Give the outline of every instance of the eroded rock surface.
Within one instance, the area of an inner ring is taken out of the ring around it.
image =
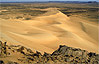
[[[14,45],[9,46],[5,43],[7,42],[3,43],[0,41],[0,64],[98,64],[99,62],[99,54],[94,53],[92,52],[88,52],[88,51],[75,48],[69,47],[65,45],[60,45],[59,48],[60,49],[58,49],[51,54],[44,52],[46,53],[42,54],[38,51],[34,52],[32,50],[20,45],[16,45],[18,46]],[[17,55],[19,56],[16,56]]]

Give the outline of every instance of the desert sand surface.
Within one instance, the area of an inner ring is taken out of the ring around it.
[[[22,45],[31,49],[34,51],[37,51],[35,50],[42,52],[40,53],[48,52],[46,53],[51,53],[58,48],[58,46],[63,44],[71,47],[80,48],[86,50],[90,52],[93,52],[98,53],[98,25],[93,24],[88,21],[81,18],[75,16],[71,17],[67,17],[66,15],[59,11],[60,12],[58,12],[54,14],[39,16],[36,17],[32,20],[23,20],[25,21],[19,20],[21,21],[17,20],[9,20],[1,19],[0,17],[0,39],[3,41],[7,41],[10,45],[14,44],[18,45]]]

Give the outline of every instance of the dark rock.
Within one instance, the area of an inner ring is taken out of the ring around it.
[[[72,55],[70,55],[70,57],[75,57]],[[66,56],[66,55],[65,54],[65,56]]]
[[[27,49],[28,52],[33,53],[31,49]]]
[[[89,57],[96,56],[96,54],[91,52],[89,53],[88,54]]]
[[[24,60],[21,59],[17,59],[22,62]]]
[[[19,64],[16,62],[14,62],[14,64]]]
[[[19,63],[15,62],[10,61],[6,64],[17,64]]]
[[[51,56],[51,55],[45,52],[44,51],[44,55],[43,56],[47,57]]]
[[[26,58],[32,61],[34,61],[34,59],[30,57],[28,57]]]
[[[4,64],[5,63],[1,60],[0,59],[0,64]]]
[[[24,49],[24,48],[22,45],[19,49],[16,50],[20,52],[23,51]]]
[[[67,57],[69,57],[69,55],[64,55]]]
[[[36,50],[36,54],[40,55],[41,56],[43,55],[39,52],[37,51]]]
[[[39,54],[34,53],[33,56],[34,58],[34,56],[39,57]]]

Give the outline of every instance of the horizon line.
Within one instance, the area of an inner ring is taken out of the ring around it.
[[[99,2],[99,1],[12,1],[14,2]],[[3,3],[1,0],[0,2]],[[11,2],[11,1],[8,2],[7,0],[8,3]]]

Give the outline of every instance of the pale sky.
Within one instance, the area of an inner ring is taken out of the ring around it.
[[[99,1],[97,0],[0,0],[0,2],[18,2],[22,1],[23,2],[28,1],[26,2],[31,1]]]

